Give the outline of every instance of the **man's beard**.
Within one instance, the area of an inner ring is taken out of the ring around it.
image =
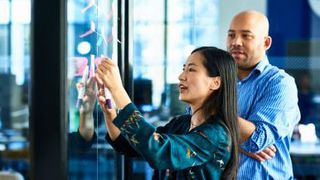
[[[239,70],[246,71],[250,71],[256,67],[258,65],[256,64],[252,66],[240,65],[236,64],[238,65],[236,65]]]

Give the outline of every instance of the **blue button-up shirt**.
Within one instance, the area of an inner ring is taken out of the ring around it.
[[[261,151],[271,145],[275,146],[277,150],[275,157],[273,159],[262,162],[258,161],[240,153],[240,158],[238,178],[242,180],[247,179],[293,179],[292,164],[289,151],[292,132],[294,127],[300,119],[300,114],[298,104],[297,90],[294,78],[293,78],[284,71],[270,64],[267,58],[266,58],[261,61],[247,77],[242,80],[238,80],[238,112],[239,116],[254,123],[256,128],[251,137],[240,145],[241,148],[246,151],[255,153]]]

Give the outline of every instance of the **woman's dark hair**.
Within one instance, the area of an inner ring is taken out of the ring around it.
[[[206,99],[201,107],[201,111],[203,112],[205,119],[210,119],[208,117],[214,114],[219,115],[228,129],[232,143],[231,146],[231,156],[229,161],[227,165],[222,174],[221,179],[236,179],[238,166],[238,153],[239,133],[239,129],[237,115],[237,106],[236,71],[236,67],[235,62],[232,56],[227,52],[223,50],[219,49],[215,47],[204,47],[200,47],[194,50],[193,50],[191,54],[195,53],[199,53],[204,57],[203,64],[207,70],[208,76],[211,77],[220,76],[221,80],[220,88],[216,90]]]

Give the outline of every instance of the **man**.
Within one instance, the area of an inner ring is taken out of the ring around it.
[[[270,48],[272,41],[271,37],[268,35],[269,27],[268,19],[262,13],[255,11],[245,11],[239,13],[233,18],[228,32],[227,43],[227,48],[234,58],[238,68],[238,108],[241,142],[240,149],[241,149],[239,165],[238,179],[293,179],[292,165],[289,150],[291,137],[293,129],[300,119],[300,114],[298,106],[297,89],[294,79],[282,70],[270,65],[265,52]]]

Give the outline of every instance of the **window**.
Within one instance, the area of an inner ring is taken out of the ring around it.
[[[3,171],[10,171],[18,173],[25,178],[28,178],[28,172],[30,168],[29,161],[29,135],[28,131],[29,127],[29,108],[28,104],[29,100],[28,95],[28,90],[30,83],[30,20],[31,10],[30,6],[31,2],[28,0],[14,0],[10,1],[6,0],[0,0],[0,85],[0,154],[1,152],[0,169]]]
[[[68,57],[67,61],[68,67],[68,71],[69,119],[69,134],[77,133],[79,126],[79,107],[76,106],[78,99],[78,94],[76,85],[81,79],[85,66],[90,67],[90,73],[94,73],[96,64],[102,56],[117,59],[117,45],[118,41],[117,36],[117,10],[115,1],[106,1],[68,0]],[[98,137],[90,148],[85,151],[74,150],[69,153],[68,163],[69,167],[68,175],[69,179],[107,179],[115,176],[115,163],[113,149],[106,143],[104,139],[106,131],[103,115],[97,103],[96,102],[94,113],[94,122],[95,131]],[[74,143],[69,137],[69,143]]]

